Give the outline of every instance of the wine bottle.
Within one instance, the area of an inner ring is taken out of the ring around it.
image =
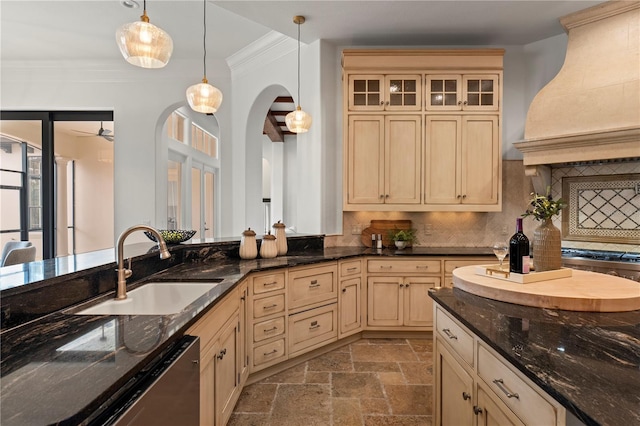
[[[516,233],[510,238],[509,245],[509,254],[510,272],[523,274],[523,256],[529,256],[529,239],[523,234],[522,218],[516,218]]]

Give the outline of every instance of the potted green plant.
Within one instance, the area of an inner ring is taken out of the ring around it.
[[[417,238],[416,233],[418,232],[414,229],[404,229],[396,230],[398,229],[389,231],[389,237],[395,244],[398,249],[401,250],[408,246],[413,245],[413,243],[417,243]]]
[[[552,221],[553,216],[558,215],[562,209],[566,207],[566,203],[560,198],[557,200],[553,200],[550,187],[548,187],[545,195],[534,193],[531,194],[532,198],[530,202],[530,206],[521,217],[533,216],[538,221],[543,222],[534,230],[533,245],[533,255],[534,269],[539,272],[558,269],[561,269],[561,233],[559,229],[555,227]]]

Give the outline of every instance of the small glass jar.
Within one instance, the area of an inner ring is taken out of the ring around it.
[[[276,237],[269,232],[267,235],[264,235],[262,241],[260,249],[260,256],[263,258],[275,258],[278,254],[276,242]]]
[[[240,246],[239,254],[241,259],[255,259],[258,253],[257,250],[256,233],[249,228],[243,232],[241,241]]]
[[[273,224],[274,234],[276,238],[277,252],[278,256],[286,255],[288,248],[287,239],[285,229],[285,224],[281,223],[281,221],[276,222],[278,223]]]

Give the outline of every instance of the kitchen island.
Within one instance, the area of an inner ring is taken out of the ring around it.
[[[436,309],[443,309],[452,317],[517,370],[584,424],[591,425],[607,425],[640,424],[640,311],[613,313],[574,312],[525,306],[493,300],[473,295],[457,288],[450,289],[440,288],[429,293],[437,304]]]

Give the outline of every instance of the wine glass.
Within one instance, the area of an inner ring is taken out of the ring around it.
[[[500,242],[495,242],[493,245],[493,251],[499,261],[499,269],[502,270],[503,261],[504,259],[508,254],[509,247],[507,243],[502,241]]]

